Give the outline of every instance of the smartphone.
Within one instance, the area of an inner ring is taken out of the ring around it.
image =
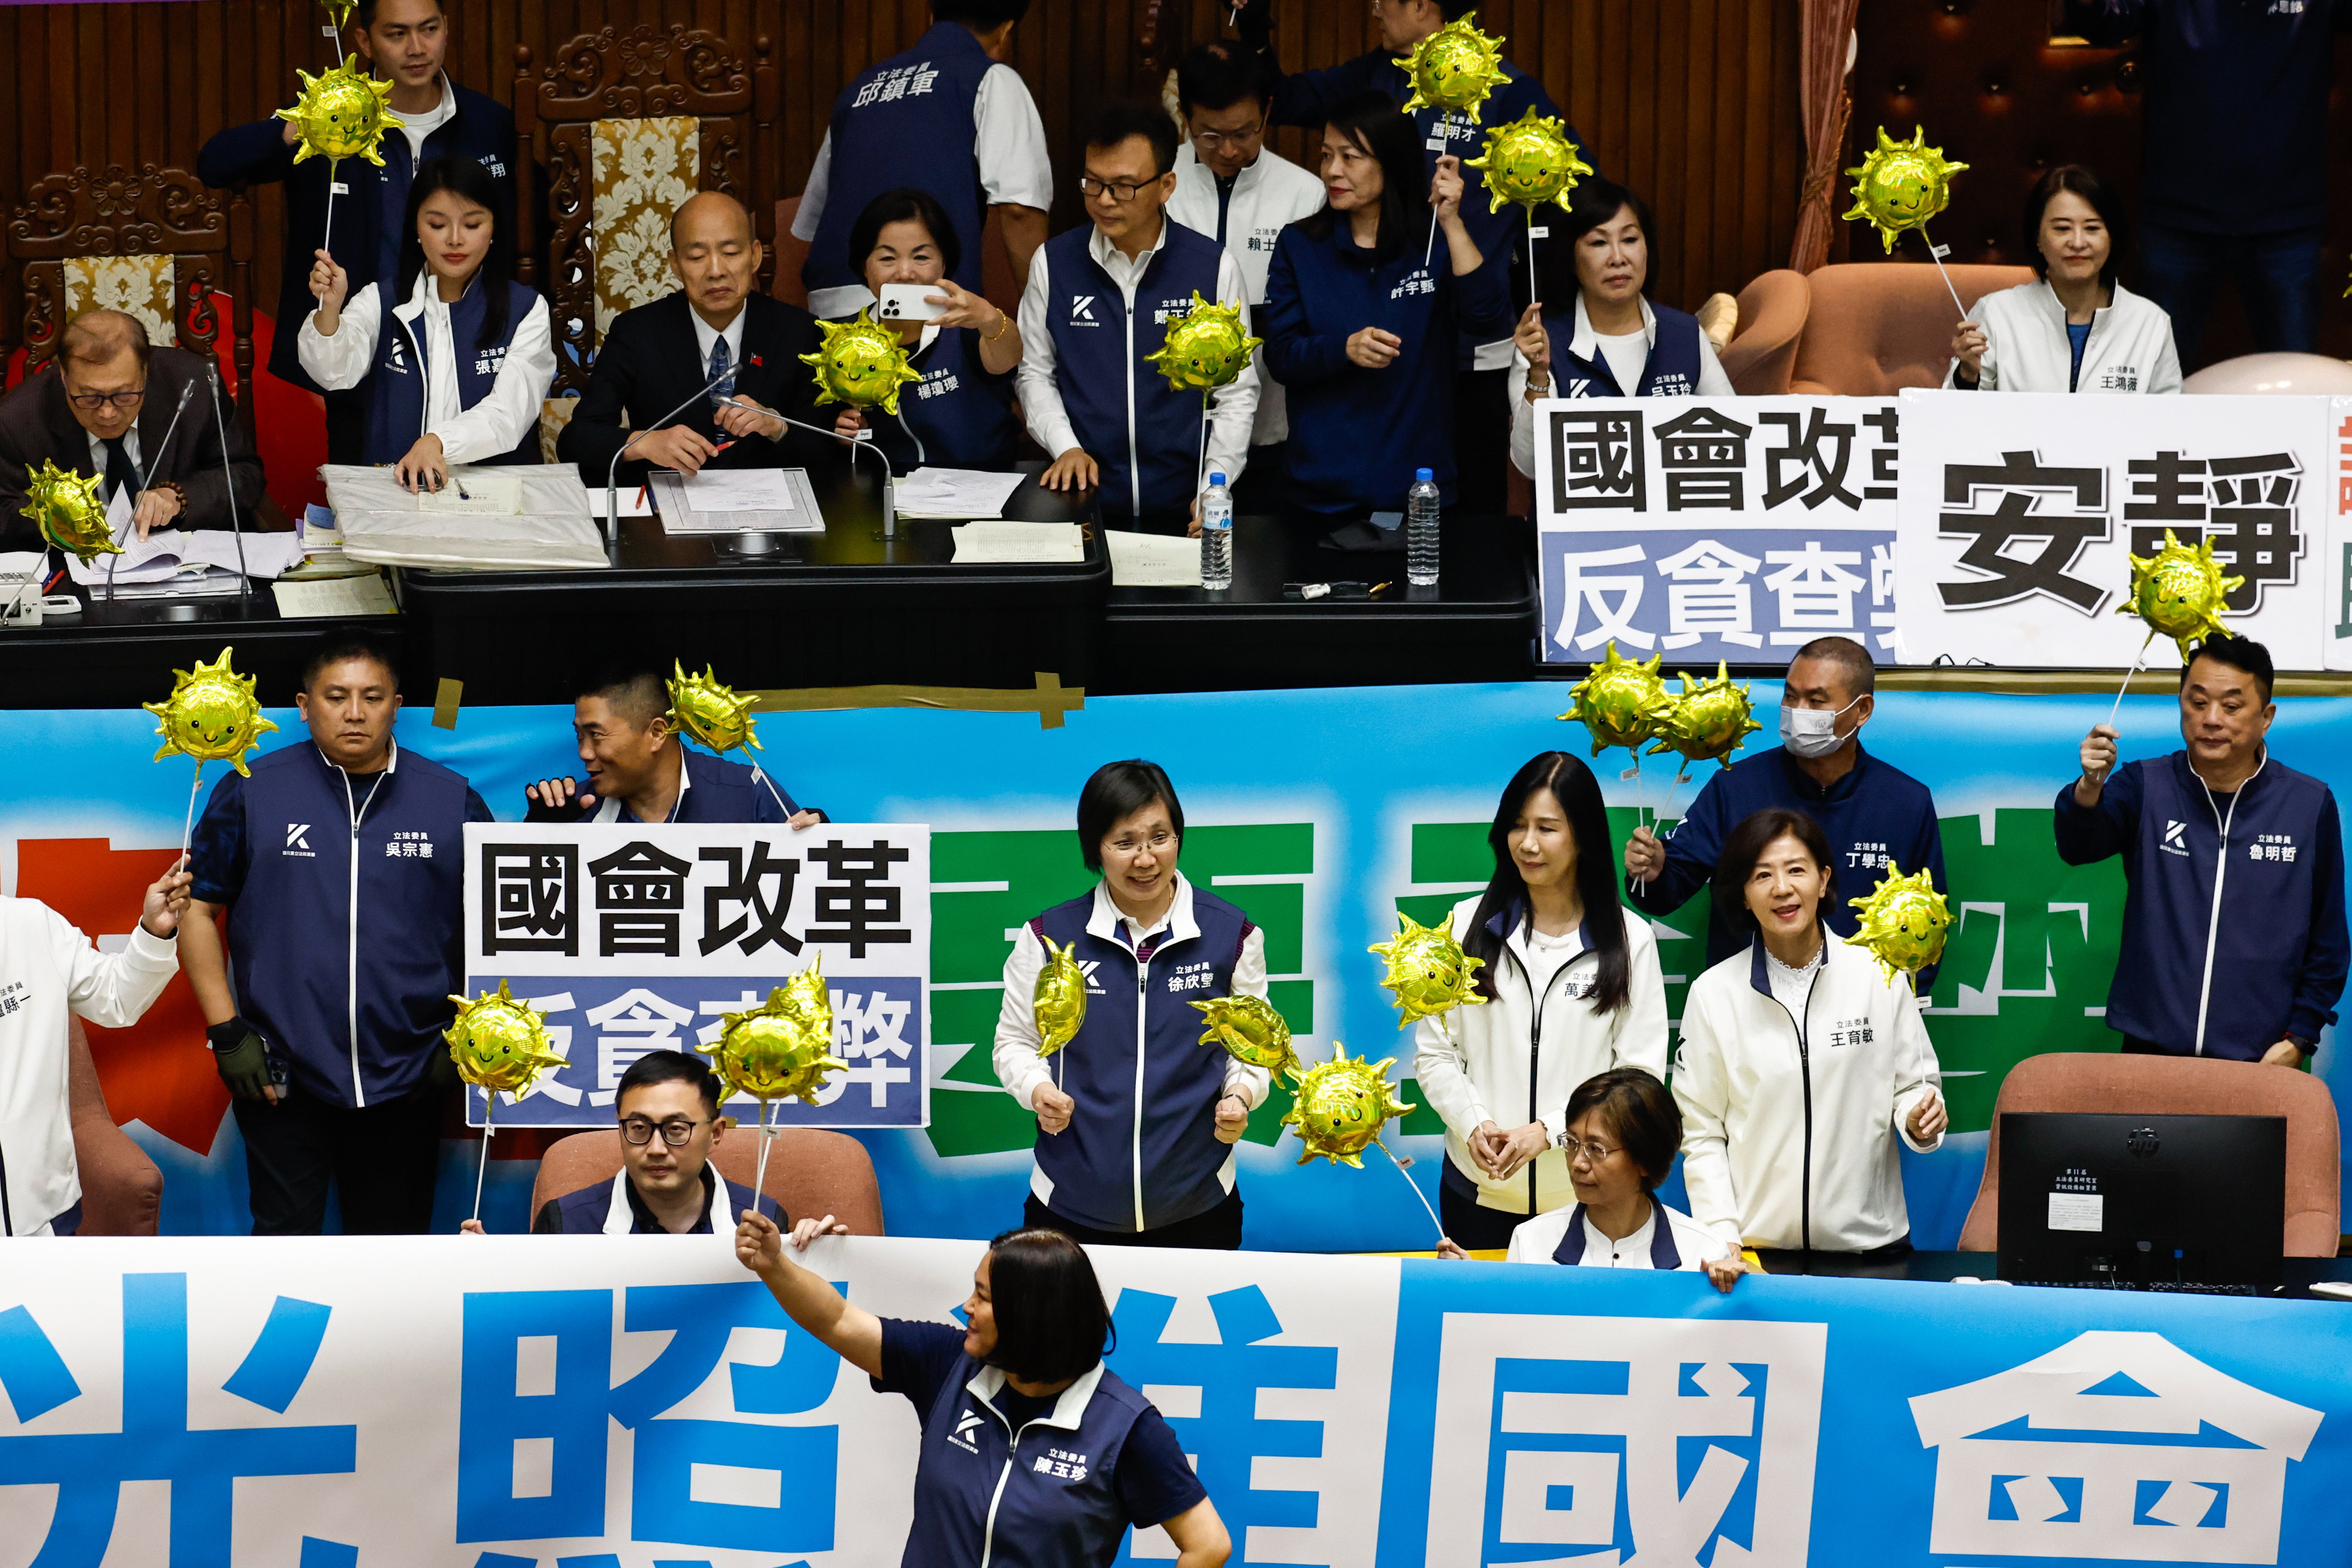
[[[944,313],[946,306],[926,303],[928,298],[941,293],[938,284],[884,284],[879,294],[879,306],[877,320],[931,321]]]

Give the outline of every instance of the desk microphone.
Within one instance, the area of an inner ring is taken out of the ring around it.
[[[886,539],[893,536],[895,521],[894,481],[887,458],[872,447],[872,430],[862,428],[849,443],[853,461],[860,452],[870,451],[883,463],[881,499],[883,534]],[[792,419],[777,411],[756,408],[730,397],[723,400],[727,405],[763,416],[775,418],[784,425],[818,434],[838,441],[842,438],[836,429]]]
[[[221,450],[225,485],[227,494],[239,563],[241,602],[249,598],[251,580],[243,546],[241,521],[235,492],[235,479],[229,465],[223,394],[216,359],[208,355],[205,362]]]
[[[648,426],[633,434],[615,452],[608,466],[607,489],[607,544],[616,549],[619,541],[619,522],[616,479],[617,465],[627,450],[645,436],[653,433],[715,390],[720,382],[736,374],[736,367],[731,365],[709,378],[703,386]]]
[[[143,464],[135,462],[132,466],[139,482],[138,489],[143,494],[149,488],[147,476],[156,470],[196,386],[192,379],[184,384],[172,419],[155,450]],[[109,558],[107,581],[109,601],[112,599],[114,574],[120,552]]]

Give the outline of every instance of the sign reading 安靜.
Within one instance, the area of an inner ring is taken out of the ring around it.
[[[487,823],[466,827],[465,967],[469,996],[500,984],[544,1014],[554,1051],[571,1065],[548,1070],[520,1099],[500,1100],[496,1126],[611,1126],[620,1076],[648,1050],[692,1051],[718,1038],[725,1015],[761,1006],[774,987],[821,961],[836,1021],[833,1054],[848,1065],[827,1079],[814,1108],[794,1100],[775,1104],[769,1114],[780,1125],[913,1128],[929,1124],[929,829],[925,826],[824,824],[801,832],[775,825],[549,825]],[[480,1126],[486,1110],[482,1090],[468,1090],[468,1121]],[[730,1110],[756,1115],[757,1102],[742,1097]]]

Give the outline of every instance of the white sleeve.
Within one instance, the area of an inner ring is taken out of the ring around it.
[[[796,239],[812,243],[817,235],[829,189],[830,134],[829,129],[821,142],[795,213],[791,233]]]
[[[1613,1067],[1639,1068],[1664,1084],[1668,1069],[1668,1018],[1662,964],[1654,940],[1637,940],[1628,931],[1629,990],[1627,1001],[1616,1016],[1612,1032]],[[1645,918],[1628,905],[1622,914],[1630,928]]]
[[[1045,251],[1042,247],[1034,258],[1016,318],[1024,349],[1017,374],[1018,395],[1029,433],[1051,460],[1079,444],[1058,389],[1056,351],[1046,321],[1050,270]]]
[[[1713,342],[1702,331],[1698,336],[1701,365],[1696,395],[1709,397],[1737,395],[1736,391],[1722,368]]]
[[[1551,1261],[1549,1255],[1540,1249],[1530,1228],[1538,1216],[1532,1215],[1512,1229],[1504,1261],[1514,1263],[1542,1263]]]
[[[1232,994],[1265,998],[1268,994],[1267,973],[1263,931],[1253,924],[1244,939],[1232,977]],[[1268,1096],[1271,1076],[1266,1069],[1247,1065],[1229,1057],[1222,1094],[1240,1094],[1253,1110],[1263,1104]]]
[[[990,205],[1018,205],[1044,212],[1052,206],[1053,186],[1050,158],[1041,117],[1024,79],[1013,67],[1000,62],[984,74],[974,97],[975,153],[982,187]]]
[[[1682,1117],[1685,1184],[1692,1218],[1736,1249],[1742,1241],[1741,1212],[1727,1155],[1728,1092],[1723,1070],[1721,1048],[1705,1008],[1686,999],[1683,1022],[1684,1033],[1671,1088]]]
[[[1910,1065],[1897,1070],[1894,1086],[1894,1116],[1897,1133],[1914,1151],[1927,1154],[1941,1147],[1943,1134],[1926,1143],[1911,1138],[1906,1121],[1916,1105],[1932,1096],[1940,1097],[1940,1068],[1920,1010],[1907,980],[1894,989],[1895,1005],[1890,1009],[1898,1048],[1894,1059]]]
[[[1234,382],[1212,394],[1210,401],[1210,428],[1206,456],[1210,471],[1223,471],[1230,484],[1236,483],[1246,467],[1259,395],[1259,363],[1263,348],[1253,352],[1250,361]],[[1238,300],[1244,336],[1250,335],[1251,313],[1247,285],[1229,250],[1220,253],[1217,289],[1219,301]]]
[[[477,462],[499,457],[513,450],[539,427],[543,404],[556,370],[548,301],[537,296],[522,322],[516,327],[490,392],[477,404],[431,431],[441,438],[446,461],[453,464]]]
[[[135,925],[126,947],[118,952],[102,952],[77,928],[44,905],[50,925],[49,937],[58,970],[68,975],[68,1003],[73,1012],[101,1027],[121,1028],[135,1024],[152,1005],[178,968],[177,941],[154,937],[141,925]]]
[[[2145,393],[2156,395],[2179,394],[2183,388],[2183,377],[2173,336],[2167,318],[2158,353],[2144,387]]]
[[[356,386],[366,377],[373,363],[381,320],[376,284],[371,283],[345,300],[335,334],[323,336],[315,327],[315,310],[303,315],[298,330],[298,358],[305,373],[326,391],[343,391]]]
[[[1442,1117],[1450,1131],[1465,1142],[1483,1123],[1495,1119],[1469,1072],[1465,1052],[1438,1018],[1423,1018],[1415,1025],[1413,1074],[1423,1100]],[[1483,1014],[1480,1008],[1455,1008],[1449,1018],[1453,1032],[1483,1026],[1470,1018]]]
[[[1527,403],[1525,395],[1529,378],[1530,368],[1525,357],[1515,351],[1508,375],[1507,395],[1511,423],[1509,448],[1511,461],[1517,470],[1531,479],[1535,477],[1534,442],[1534,409]]]
[[[1033,1096],[1036,1087],[1053,1082],[1054,1072],[1038,1052],[1043,1042],[1034,1014],[1034,986],[1046,960],[1043,945],[1034,931],[1024,922],[1003,967],[1003,991],[992,1058],[1001,1083],[1022,1108],[1034,1110]]]
[[[1987,347],[1980,358],[1977,390],[1990,391],[1997,389],[1997,375],[1995,366],[1995,345],[1984,314],[1986,303],[1994,295],[1986,295],[1963,314],[1963,321],[1986,329]],[[1951,359],[1940,385],[1947,389],[1959,389],[1957,375],[1959,362],[1956,354]]]

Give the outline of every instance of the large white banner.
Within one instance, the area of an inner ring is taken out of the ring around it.
[[[1901,414],[1895,400],[1822,396],[1550,399],[1536,407],[1536,485],[1544,659],[1574,664],[1597,659],[1612,640],[1628,658],[1663,651],[1675,660],[1779,663],[1814,637],[1843,634],[1891,651],[1895,620],[1895,540]]]
[[[649,1049],[693,1050],[717,1038],[725,1015],[756,1008],[793,975],[821,961],[835,1017],[835,1055],[848,1065],[827,1078],[815,1107],[790,1100],[770,1109],[772,1122],[824,1127],[917,1127],[929,1124],[929,829],[925,826],[826,824],[798,831],[778,825],[563,825],[488,823],[465,827],[465,966],[467,995],[496,990],[501,982],[546,1015],[554,1051],[570,1064],[545,1073],[520,1098],[502,1096],[497,1126],[610,1126],[620,1076]],[[483,1091],[467,1090],[468,1120],[483,1124]],[[738,1110],[756,1116],[759,1102],[739,1096]]]
[[[2280,668],[2320,668],[2342,639],[2342,552],[2328,550],[2339,507],[2329,399],[2313,396],[2058,396],[1909,390],[1903,393],[1902,531],[1896,553],[1902,662],[2126,668],[2147,634],[2137,617],[2116,612],[2129,599],[2128,555],[2151,556],[2169,531],[2190,547],[2210,539],[2225,575],[2243,577],[2222,617],[2229,630],[2263,641]],[[2179,654],[2162,638],[2147,654],[2155,668],[2176,666]]]
[[[1093,1254],[1116,1316],[1112,1369],[1164,1413],[1234,1539],[1234,1563],[1581,1568],[1906,1568],[2132,1562],[2307,1565],[2340,1562],[2352,1527],[2352,1320],[2341,1305],[1865,1280],[1749,1279],[1725,1299],[1698,1276],[1556,1267],[1108,1248]],[[899,1562],[910,1516],[919,1417],[788,1322],[721,1236],[0,1241],[0,1568],[887,1568]],[[887,1316],[946,1322],[968,1292],[980,1243],[876,1238],[820,1241],[808,1262],[857,1305]],[[1134,1536],[1122,1560],[1172,1557],[1164,1531]]]

